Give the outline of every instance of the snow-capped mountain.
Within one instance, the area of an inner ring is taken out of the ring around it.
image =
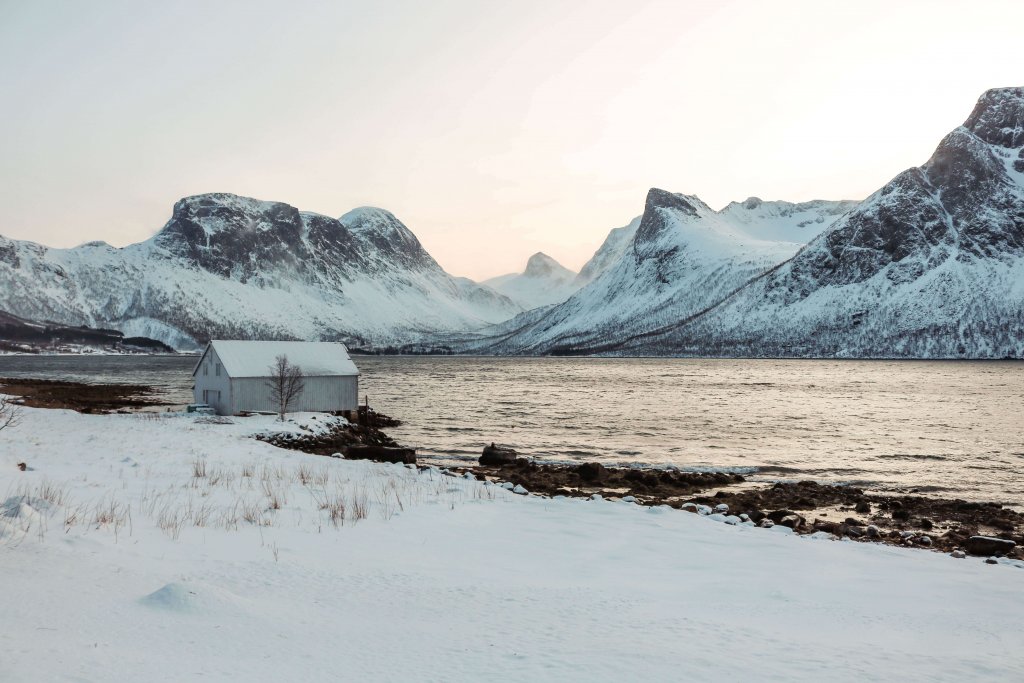
[[[557,353],[598,352],[625,339],[654,331],[700,312],[793,254],[854,203],[817,201],[800,204],[761,201],[754,198],[716,212],[696,197],[653,189],[649,192],[642,218],[612,232],[584,271],[593,279],[564,303],[539,311],[531,311],[495,327],[471,343],[471,350],[501,353]]]
[[[577,274],[565,267],[546,254],[539,252],[529,257],[525,270],[521,273],[508,274],[486,280],[481,283],[504,295],[526,310],[563,302],[580,287],[576,282]]]
[[[793,258],[701,315],[652,338],[629,340],[619,348],[647,352],[874,357],[1024,357],[1024,88],[1003,88],[985,92],[964,124],[947,135],[924,166],[904,171],[840,219]]]
[[[126,335],[156,338],[177,348],[192,348],[207,338],[266,338],[341,339],[357,344],[385,344],[440,331],[466,331],[509,318],[523,309],[491,289],[448,275],[424,249],[413,233],[389,212],[375,208],[357,208],[338,219],[300,211],[290,205],[223,194],[208,194],[185,198],[175,204],[171,220],[150,240],[120,249],[96,241],[71,249],[52,249],[37,244],[0,239],[0,308],[25,317],[121,329]]]
[[[642,219],[642,215],[635,218],[625,226],[611,230],[602,245],[582,268],[576,278],[576,284],[579,289],[589,283],[619,260],[636,233]]]

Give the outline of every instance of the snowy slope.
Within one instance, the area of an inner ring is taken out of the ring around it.
[[[593,280],[619,260],[634,236],[642,220],[642,216],[637,216],[628,225],[618,228],[612,229],[601,246],[582,268],[576,278],[576,285],[581,288]]]
[[[804,242],[820,232],[850,205],[846,202],[811,202],[804,204],[750,200],[715,212],[698,198],[651,189],[641,219],[613,232],[585,270],[594,278],[567,301],[538,313],[531,311],[486,331],[467,345],[469,350],[502,353],[568,353],[599,352],[607,345],[669,325],[709,307],[752,279],[793,255]]]
[[[580,287],[576,284],[577,274],[563,266],[554,259],[542,252],[538,252],[529,258],[525,270],[521,273],[508,274],[486,280],[481,283],[507,297],[526,310],[563,302]]]
[[[10,450],[0,451],[0,611],[5,617],[1,681],[446,681],[734,680],[739,681],[1011,681],[1024,679],[1024,622],[1021,563],[1003,559],[996,565],[919,550],[789,535],[779,531],[722,524],[694,514],[621,502],[534,498],[432,471],[286,452],[243,436],[273,425],[272,418],[232,425],[204,424],[185,418],[83,415],[62,411],[27,410],[23,424],[3,433]],[[22,473],[13,466],[15,452],[32,468]]]
[[[705,354],[920,357],[1024,357],[1024,88],[1009,88],[986,91],[963,126],[946,135],[925,165],[903,172],[847,214],[792,259],[704,315],[655,338],[633,339],[622,346],[632,351]]]
[[[408,229],[387,210],[359,208],[338,219],[300,211],[288,205],[223,194],[207,194],[179,200],[168,224],[152,239],[119,250],[98,241],[72,249],[50,249],[37,244],[0,239],[0,308],[27,317],[118,328],[128,334],[156,338],[178,348],[189,348],[208,338],[260,338],[341,339],[357,345],[391,342],[438,331],[469,330],[506,319],[523,309],[498,293],[446,274]]]

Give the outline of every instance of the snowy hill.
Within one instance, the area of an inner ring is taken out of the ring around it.
[[[306,455],[245,437],[245,433],[313,427],[323,421],[244,418],[225,425],[181,416],[93,415],[28,408],[20,425],[5,432],[0,458],[0,610],[7,621],[0,675],[2,681],[403,681],[563,681],[638,680],[834,681],[910,680],[955,682],[1022,679],[1021,561],[1002,558],[996,565],[919,550],[831,539],[826,533],[797,537],[781,524],[769,529],[717,522],[708,516],[614,500],[535,497],[437,470]]]
[[[614,231],[580,274],[591,281],[565,302],[540,312],[531,311],[487,331],[486,338],[473,340],[469,350],[502,353],[554,353],[595,352],[631,336],[644,334],[697,313],[789,257],[853,203],[820,201],[797,204],[751,199],[716,212],[698,198],[654,189],[649,192],[642,218]]]
[[[922,357],[1024,357],[1024,87],[986,91],[965,123],[946,136],[925,165],[901,173],[842,218],[790,260],[703,315],[652,338],[630,340],[621,348],[651,352],[771,355]]]
[[[576,284],[577,274],[563,266],[554,259],[539,251],[530,257],[524,272],[500,276],[486,280],[481,283],[507,297],[526,310],[563,302],[580,287]]]
[[[341,339],[358,345],[387,343],[439,331],[465,331],[507,319],[523,309],[502,295],[446,273],[396,217],[381,208],[359,208],[337,219],[300,211],[290,205],[224,194],[206,194],[177,201],[170,221],[151,239],[119,250],[99,241],[71,249],[58,249],[0,238],[0,308],[25,317],[121,329],[126,335],[152,337],[182,350],[212,337],[254,338]]]

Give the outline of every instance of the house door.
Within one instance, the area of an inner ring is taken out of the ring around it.
[[[213,406],[219,402],[220,392],[219,390],[203,390],[203,402],[208,405]]]

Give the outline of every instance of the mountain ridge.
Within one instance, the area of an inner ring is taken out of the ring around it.
[[[819,200],[805,203],[747,201],[745,219],[739,221],[735,202],[716,212],[698,197],[652,188],[645,199],[644,213],[627,226],[610,231],[608,238],[581,273],[593,264],[593,273],[566,302],[537,311],[532,311],[482,331],[460,347],[468,352],[505,354],[570,353],[579,348],[602,349],[623,334],[646,334],[698,312],[796,252],[803,243],[762,237],[757,228],[766,222],[785,223],[785,229],[777,227],[770,237],[799,235],[808,239],[827,227],[828,221],[848,209],[852,202]],[[757,218],[768,212],[770,219]]]
[[[225,193],[211,193],[179,199],[166,225],[149,240],[119,248],[95,242],[64,250],[0,238],[0,307],[27,318],[56,320],[66,324],[121,328],[129,335],[152,337],[177,348],[194,348],[210,337],[342,339],[356,345],[387,344],[434,332],[472,329],[508,318],[523,309],[493,290],[448,275],[425,250],[412,233],[390,212],[365,206],[338,219],[300,210],[281,202],[271,202]]]
[[[1004,88],[984,92],[965,123],[944,136],[924,165],[902,171],[791,258],[702,313],[650,338],[619,341],[615,352],[659,352],[739,355],[875,357],[998,358],[1024,356],[1024,173],[1015,167],[1024,157],[1024,88]]]

